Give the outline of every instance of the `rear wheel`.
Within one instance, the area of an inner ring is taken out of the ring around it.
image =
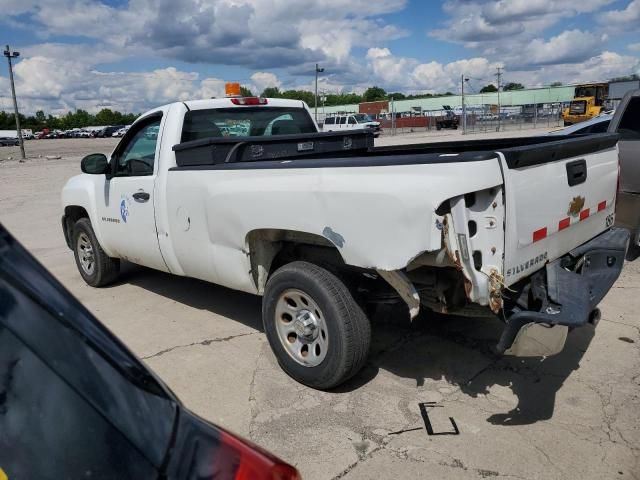
[[[263,301],[263,322],[268,341],[279,363],[285,372],[300,383],[319,389],[329,389],[342,383],[357,373],[365,363],[368,354],[371,334],[369,321],[344,284],[339,278],[323,268],[307,262],[297,261],[283,266],[272,275],[267,284]]]
[[[73,244],[74,254],[78,270],[87,284],[94,287],[100,287],[108,284],[114,281],[118,276],[120,264],[118,259],[109,257],[103,250],[97,240],[89,219],[82,218],[75,223],[73,230]]]

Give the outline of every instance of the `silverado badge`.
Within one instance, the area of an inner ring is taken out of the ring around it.
[[[570,202],[567,214],[567,215],[574,216],[574,217],[578,216],[584,206],[585,202],[585,198],[581,196],[577,196],[573,198],[574,199]]]

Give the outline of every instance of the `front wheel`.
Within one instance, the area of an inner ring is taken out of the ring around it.
[[[263,322],[268,341],[282,369],[295,380],[311,387],[321,389],[330,389],[349,379],[361,369],[368,355],[371,334],[369,321],[343,282],[329,271],[308,262],[296,261],[283,266],[272,275],[267,284],[263,301]]]
[[[114,281],[117,277],[120,266],[119,259],[109,257],[103,250],[98,241],[88,218],[82,218],[75,223],[73,230],[73,240],[74,254],[78,270],[87,284],[94,287],[102,287]]]

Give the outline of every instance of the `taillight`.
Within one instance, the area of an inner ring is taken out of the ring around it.
[[[231,102],[236,105],[264,105],[268,103],[267,98],[257,97],[234,97],[236,98],[231,98]]]
[[[299,472],[292,466],[286,463],[269,453],[245,440],[242,440],[222,430],[220,439],[221,443],[218,453],[220,459],[224,464],[234,457],[235,474],[231,477],[235,480],[301,480]]]

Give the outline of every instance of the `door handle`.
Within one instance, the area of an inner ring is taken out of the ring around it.
[[[132,196],[136,202],[144,202],[148,201],[150,197],[149,193],[142,191],[141,191],[134,193]]]
[[[587,178],[587,170],[586,161],[583,159],[567,163],[566,166],[568,185],[571,186],[577,185],[585,182]]]

